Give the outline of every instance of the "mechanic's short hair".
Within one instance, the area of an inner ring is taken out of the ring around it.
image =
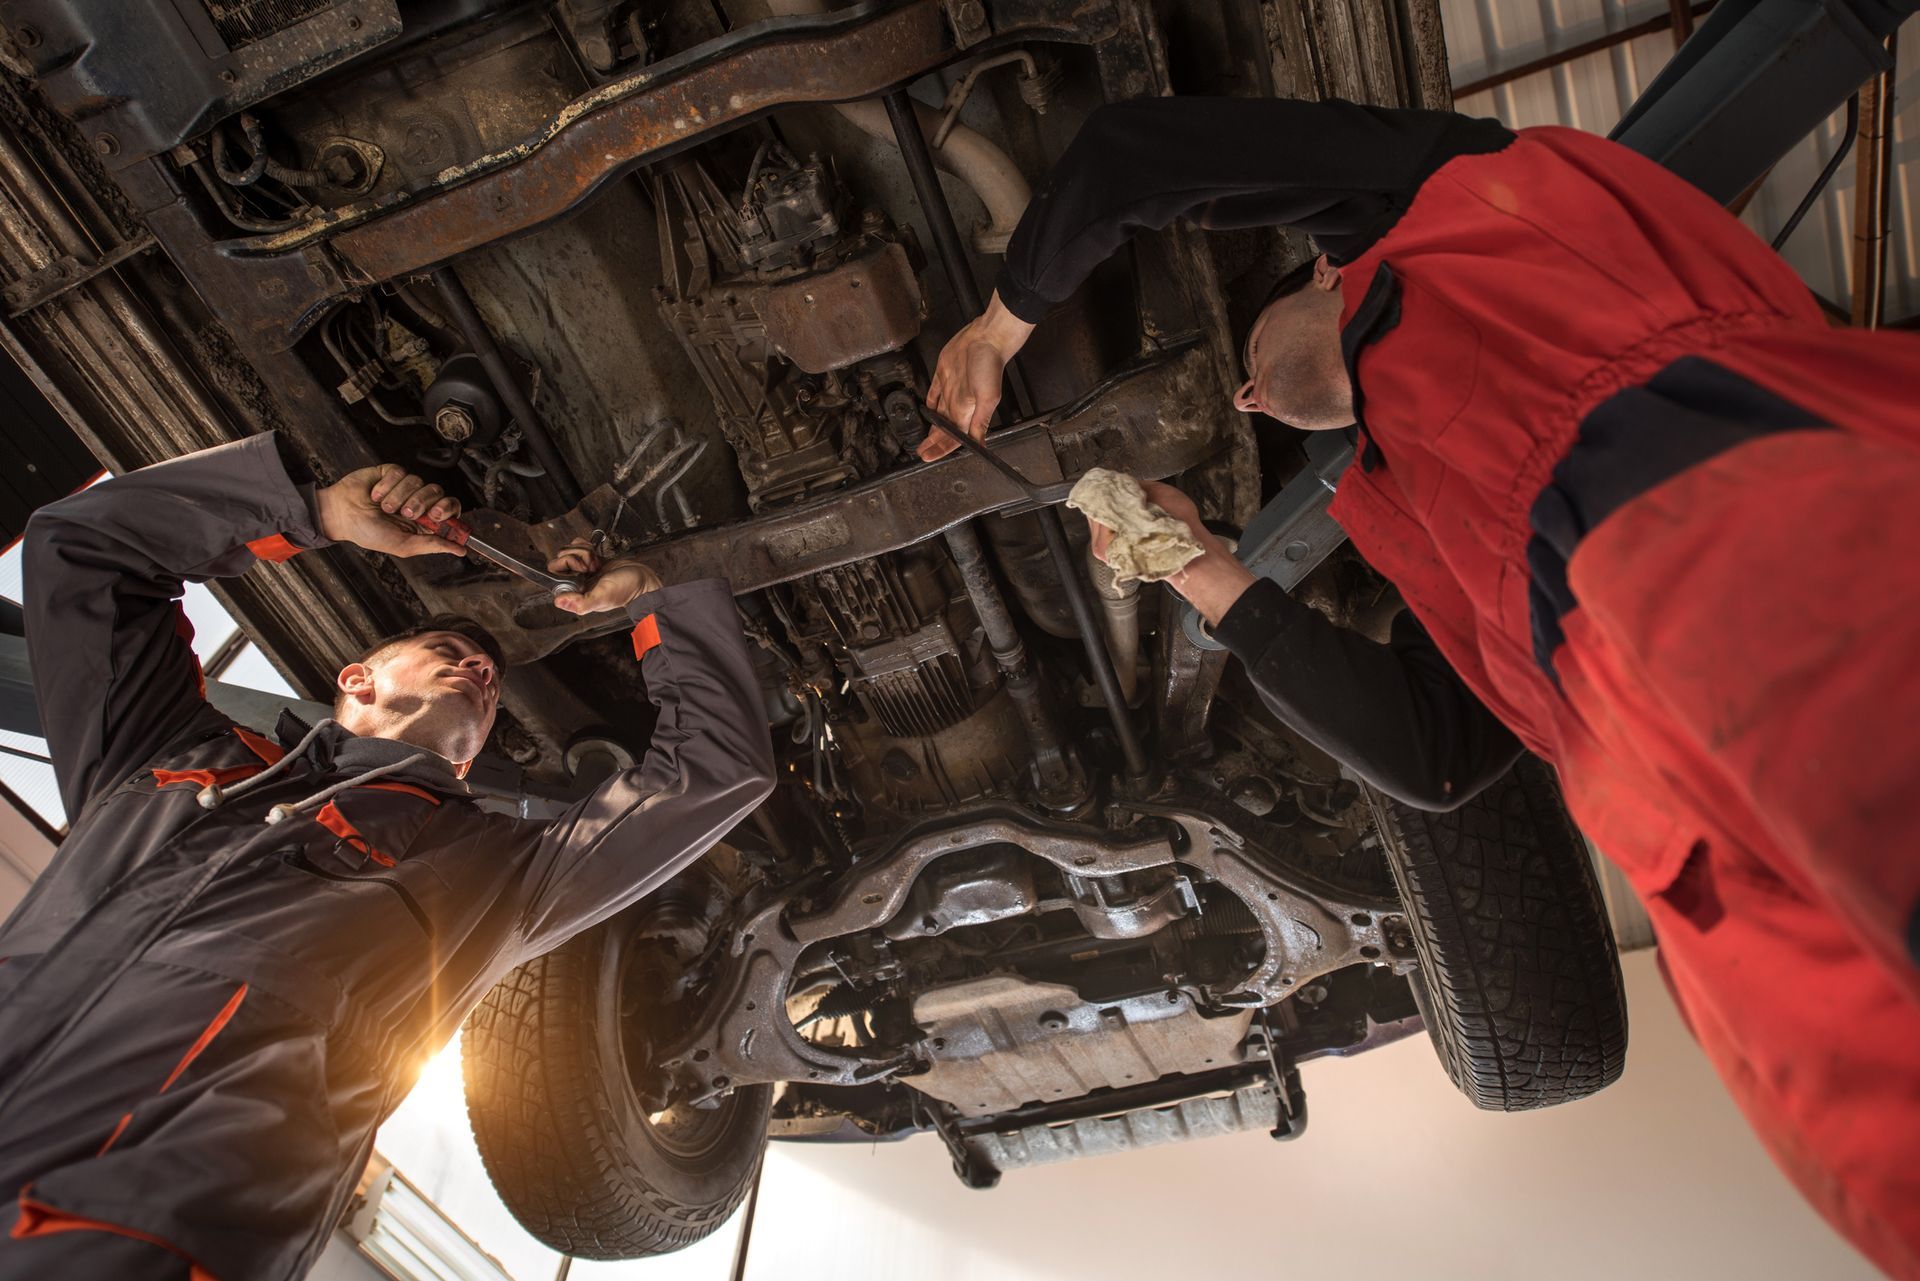
[[[461,615],[439,614],[411,627],[379,639],[348,660],[346,665],[369,663],[392,646],[431,633],[450,632],[470,640],[492,659],[496,670],[496,680],[505,667],[504,652],[498,640],[485,628],[473,620]],[[335,707],[337,712],[343,695],[336,694]]]

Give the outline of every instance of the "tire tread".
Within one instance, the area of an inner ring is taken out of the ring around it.
[[[1617,952],[1583,840],[1564,811],[1554,777],[1543,763],[1526,757],[1507,776],[1455,811],[1441,815],[1419,811],[1377,794],[1373,797],[1396,882],[1409,909],[1421,968],[1414,985],[1438,1053],[1457,1086],[1479,1107],[1507,1112],[1551,1106],[1588,1096],[1617,1080],[1624,1066],[1628,1026]]]

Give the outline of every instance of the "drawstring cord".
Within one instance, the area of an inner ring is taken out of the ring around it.
[[[201,808],[214,810],[227,800],[257,787],[290,767],[304,752],[325,727],[335,722],[330,718],[323,718],[312,726],[293,748],[258,773],[225,787],[212,783],[197,792],[196,799]]]
[[[258,773],[225,787],[211,783],[195,795],[201,808],[212,810],[224,803],[265,783],[291,766],[326,727],[335,723],[331,718],[323,718],[312,726],[293,748]],[[340,793],[427,761],[430,753],[419,752],[401,760],[375,768],[316,793],[296,803],[275,805],[266,813],[265,822],[270,825],[277,824],[310,808],[316,808]]]
[[[365,785],[379,778],[405,770],[428,759],[430,753],[420,752],[399,761],[378,767],[334,785],[295,803],[274,805],[268,812],[264,821],[270,825],[279,823],[309,808],[320,806],[336,795],[350,789]]]

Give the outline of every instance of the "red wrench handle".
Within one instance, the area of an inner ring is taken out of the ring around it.
[[[471,534],[471,528],[465,522],[452,518],[443,521],[424,514],[415,518],[415,522],[428,533],[440,536],[460,547],[464,548]]]

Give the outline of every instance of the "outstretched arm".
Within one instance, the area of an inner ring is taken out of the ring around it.
[[[292,480],[269,433],[131,472],[40,509],[28,525],[23,552],[28,642],[37,698],[67,813],[76,816],[93,795],[118,783],[205,716],[226,723],[207,706],[189,629],[177,603],[186,582],[240,574],[263,559],[279,561],[339,538],[403,555],[456,549],[438,539],[418,539],[379,517],[382,502],[432,504],[453,515],[460,506],[397,467],[364,469],[313,496]]]
[[[1110,104],[1094,111],[1033,200],[1012,237],[996,292],[1011,314],[1033,323],[1077,289],[1091,271],[1139,230],[1163,228],[1183,214],[1212,229],[1285,225],[1313,234],[1337,264],[1358,255],[1402,212],[1431,172],[1457,154],[1497,149],[1513,136],[1496,122],[1470,119],[1450,112],[1373,107],[1343,101],[1170,97]]]
[[[1313,234],[1337,265],[1365,251],[1402,213],[1428,175],[1456,155],[1498,150],[1514,136],[1497,122],[1435,111],[1383,108],[1338,101],[1169,97],[1109,104],[1093,112],[1027,208],[1009,244],[1006,262],[987,311],[953,338],[940,356],[929,399],[977,438],[999,402],[1001,372],[1036,323],[1077,289],[1090,273],[1141,229],[1161,229],[1183,214],[1212,229],[1284,224]],[[956,446],[942,435],[923,445],[922,458],[938,458]]]
[[[644,897],[712,847],[772,791],[774,762],[766,714],[728,583],[708,579],[664,588],[639,562],[617,561],[607,566],[583,596],[562,597],[560,607],[582,614],[622,605],[634,620],[633,647],[658,717],[647,753],[634,767],[614,776],[544,829],[528,871],[527,902],[522,914],[523,956],[538,955]],[[550,566],[555,571],[592,572],[600,566],[590,555],[571,549]]]

